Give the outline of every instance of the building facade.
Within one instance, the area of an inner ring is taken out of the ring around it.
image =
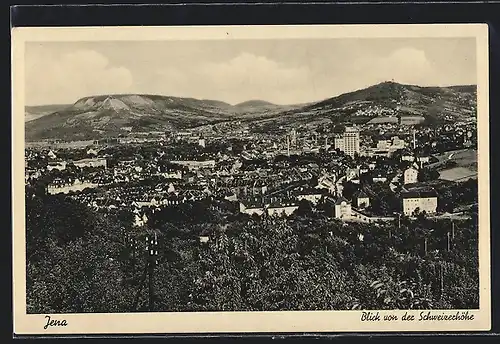
[[[345,132],[344,135],[344,141],[345,149],[344,151],[347,155],[354,156],[355,153],[359,154],[360,150],[360,137],[359,130],[356,130],[358,129],[352,127],[348,127]]]
[[[78,192],[88,188],[94,188],[98,186],[98,184],[88,182],[84,182],[76,181],[72,183],[57,183],[49,184],[46,189],[47,193],[51,195],[58,194],[63,193],[61,194],[66,194],[70,192]]]
[[[424,212],[428,214],[433,214],[437,212],[437,206],[438,200],[437,193],[433,190],[427,190],[423,191],[409,191],[403,192],[401,196],[402,200],[402,206],[404,215],[409,216],[415,215],[417,209],[420,212]]]
[[[354,127],[347,127],[344,133],[335,137],[335,149],[338,149],[348,155],[352,157],[356,154],[360,154],[360,134],[358,129]]]
[[[67,162],[65,161],[61,161],[57,162],[51,162],[47,165],[47,169],[48,171],[55,170],[61,170],[59,171],[65,170],[67,166]]]
[[[418,170],[414,168],[410,167],[404,171],[404,184],[410,184],[417,183],[418,181]]]
[[[351,205],[345,198],[341,197],[335,203],[335,218],[345,220],[351,219],[352,217],[352,210]]]
[[[187,167],[190,170],[197,170],[203,168],[214,168],[216,163],[215,160],[196,161],[194,160],[171,160],[170,163],[178,165]]]
[[[344,151],[345,151],[344,139],[343,135],[337,135],[334,139],[334,148],[339,150],[343,152]]]
[[[102,167],[106,168],[107,167],[107,163],[105,158],[88,158],[79,160],[73,162],[74,165],[81,168],[86,167]]]
[[[353,200],[354,203],[358,209],[363,209],[370,206],[370,199],[367,194],[363,191],[359,191],[354,195]]]

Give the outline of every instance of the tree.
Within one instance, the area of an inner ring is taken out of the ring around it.
[[[348,223],[333,219],[321,212],[314,212],[309,201],[301,202],[295,215],[284,218],[241,214],[230,215],[214,206],[214,201],[207,200],[168,207],[151,215],[148,224],[159,232],[159,252],[154,281],[155,311],[221,311],[320,310],[370,309],[464,309],[477,308],[479,299],[478,250],[478,218],[451,221],[422,217],[415,219],[402,216],[399,226],[392,223]],[[26,213],[27,275],[27,305],[29,313],[88,312],[124,312],[148,310],[148,289],[144,289],[145,253],[144,235],[152,228],[128,228],[129,213],[103,211],[96,212],[64,196],[37,196],[27,187]],[[447,233],[453,229],[451,251],[446,250]],[[200,235],[209,237],[207,244],[199,241]],[[382,194],[385,187],[380,185],[375,195]],[[424,258],[421,251],[425,244],[428,250]],[[472,192],[474,183],[464,185]]]
[[[418,181],[421,182],[425,182],[434,180],[438,179],[440,175],[439,172],[433,169],[427,168],[423,168],[419,170],[418,177]]]
[[[313,212],[313,207],[311,202],[305,199],[302,199],[299,203],[298,207],[295,211],[295,215],[303,217],[307,216],[311,216]]]

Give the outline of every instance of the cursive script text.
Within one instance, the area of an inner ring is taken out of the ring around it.
[[[61,320],[59,320],[51,319],[51,317],[47,315],[45,317],[46,321],[47,321],[45,326],[44,327],[45,331],[48,327],[57,326],[67,326],[67,323],[65,319]]]

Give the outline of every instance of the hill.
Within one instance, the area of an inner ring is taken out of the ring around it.
[[[313,127],[322,123],[365,123],[378,118],[395,119],[401,116],[421,116],[429,123],[440,124],[476,116],[476,86],[472,85],[444,87],[424,87],[400,84],[392,82],[384,82],[370,87],[312,103],[291,105],[278,105],[260,100],[252,100],[234,105],[215,100],[187,98],[139,94],[103,95],[82,98],[72,105],[45,107],[46,111],[55,111],[26,122],[26,137],[29,141],[50,138],[69,140],[88,139],[113,136],[129,131],[152,131],[179,130],[229,121],[241,121],[265,131],[269,127],[284,126],[294,127],[304,125]]]
[[[330,98],[285,112],[280,116],[259,121],[253,124],[258,125],[287,125],[291,126],[302,125],[316,125],[320,123],[336,123],[345,122],[364,123],[379,117],[392,117],[396,118],[402,116],[423,116],[428,123],[440,123],[448,121],[452,122],[457,120],[475,116],[476,112],[476,85],[442,87],[423,87],[412,85],[406,85],[393,82],[384,82],[379,84]]]
[[[238,119],[245,121],[251,121],[260,120],[268,118],[272,118],[280,115],[285,112],[295,110],[303,107],[306,104],[280,105],[274,104],[266,101],[260,100],[250,100],[234,105],[232,110],[233,110]]]
[[[276,107],[278,106],[274,104],[266,101],[260,100],[250,100],[234,105],[234,107],[239,109],[256,108],[269,108]]]
[[[74,140],[93,139],[105,136],[116,136],[127,131],[153,131],[178,130],[245,118],[251,120],[268,116],[275,116],[284,111],[296,108],[292,106],[281,106],[262,101],[250,101],[234,106],[221,101],[213,100],[139,94],[124,94],[122,95],[103,95],[87,97],[80,99],[72,105],[62,107],[51,107],[56,110],[39,118],[34,118],[26,123],[26,136],[28,140],[53,139]]]
[[[55,104],[53,105],[28,106],[25,107],[25,122],[29,122],[30,121],[44,116],[55,112],[66,108],[72,106],[69,104]]]
[[[175,129],[179,129],[228,120],[233,117],[233,113],[229,111],[231,105],[217,101],[154,95],[130,94],[122,95],[106,95],[86,97],[79,100],[71,106],[26,123],[26,137],[31,140],[48,138],[69,139],[82,139],[97,138],[103,136],[113,136],[124,132],[123,128],[127,128],[134,131],[151,131]]]

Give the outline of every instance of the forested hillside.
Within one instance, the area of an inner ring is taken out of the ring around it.
[[[151,215],[148,229],[132,230],[130,214],[96,212],[63,196],[46,196],[33,189],[27,189],[27,313],[170,311],[291,310],[397,309],[464,309],[479,308],[477,215],[466,221],[433,220],[422,217],[415,221],[402,217],[400,223],[377,224],[345,224],[324,216],[320,206],[313,210],[305,203],[288,219],[254,218],[234,212],[230,204],[221,203],[217,208],[202,201],[166,208]],[[144,236],[154,230],[158,235],[158,262],[154,270],[152,308],[150,308],[145,266],[147,259]],[[200,242],[200,236],[210,238],[207,243]]]

